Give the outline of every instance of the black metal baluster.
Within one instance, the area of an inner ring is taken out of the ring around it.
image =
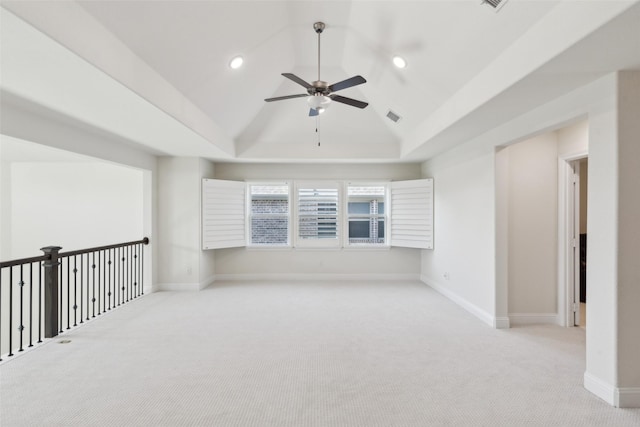
[[[144,295],[144,261],[143,263],[144,257],[144,245],[141,245],[141,267],[142,265],[141,272],[141,277],[140,284],[142,291],[142,295]]]
[[[70,300],[70,257],[66,257],[67,263],[67,329],[70,329],[70,315],[71,311]],[[61,266],[62,268],[62,263]]]
[[[114,308],[118,306],[119,304],[120,292],[119,288],[120,276],[119,272],[120,262],[119,263],[120,252],[119,248],[114,248],[114,292],[115,296],[114,301]]]
[[[98,254],[98,316],[100,316],[104,310],[104,281],[105,277],[104,266],[104,251],[100,251]],[[100,276],[102,273],[102,280],[100,280]],[[103,306],[99,306],[102,302]]]
[[[2,344],[1,346],[2,340],[2,270],[0,267],[0,361],[2,361]]]
[[[108,310],[106,306],[107,298],[107,252],[102,250],[102,308],[102,313]]]
[[[128,260],[127,266],[128,272],[128,292],[129,300],[133,299],[133,295],[132,272],[132,255],[131,257],[132,248],[131,246],[127,246]]]
[[[84,323],[83,316],[83,256],[84,255],[80,254],[80,271],[79,269],[80,275],[80,296],[79,300],[80,318],[80,324]]]
[[[95,318],[95,307],[96,297],[95,288],[96,290],[95,283],[95,277],[96,279],[95,270],[96,267],[95,262],[95,252],[93,252],[92,255],[92,300],[91,298],[92,306],[92,317]]]
[[[63,265],[60,261],[58,272],[59,277],[57,286],[58,290],[58,300],[59,304],[58,315],[58,323],[59,333],[63,332],[62,327],[63,329],[63,314],[62,310],[63,302],[62,292],[63,286]]]
[[[39,264],[39,294],[38,298],[39,302],[38,313],[38,343],[42,343],[42,274],[43,264],[41,261]]]
[[[119,248],[114,248],[114,308],[118,306],[119,304],[119,264],[120,266],[119,259],[120,255],[119,252]]]
[[[33,326],[32,328],[33,322],[33,263],[30,263],[30,268],[29,291],[29,347],[33,347]]]
[[[119,274],[118,269],[120,264],[119,261],[119,248],[114,248],[114,308],[119,305]]]
[[[9,352],[8,356],[13,356],[12,348],[12,344],[13,314],[13,265],[9,269]]]
[[[134,247],[134,284],[135,296],[139,298],[139,289],[138,285],[139,279],[139,267],[138,262],[139,264],[138,253],[138,247],[137,243]]]
[[[126,302],[126,269],[125,261],[126,257],[126,248],[121,248],[121,257],[122,255],[121,262],[122,260],[121,269],[121,275],[122,279],[121,288],[121,297],[122,303]]]
[[[90,274],[90,260],[89,253],[87,253],[86,260],[86,306],[85,304],[86,312],[86,321],[90,320],[89,313],[89,306],[90,308],[89,299],[89,294],[90,286],[89,288],[90,278],[89,280]]]
[[[111,288],[112,290],[111,281],[111,265],[112,263],[111,258],[112,258],[111,253],[111,249],[109,249],[108,252],[108,258],[107,267],[108,265],[107,272],[108,293],[108,310],[111,310],[111,297],[112,293]]]
[[[24,290],[23,269],[23,263],[20,266],[20,279],[19,283],[20,293],[20,307],[19,312],[20,324],[18,328],[19,334],[20,332],[19,339],[19,352],[23,352],[23,342],[24,320],[23,316],[24,296]]]
[[[77,257],[78,256],[74,255],[74,267],[73,271],[74,277],[74,303],[73,307],[74,315],[74,327],[77,326],[77,311],[78,307],[77,302],[77,271],[78,273],[77,266]]]

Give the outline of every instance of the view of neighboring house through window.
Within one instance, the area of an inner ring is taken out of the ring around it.
[[[365,185],[349,184],[347,187],[347,209],[348,231],[348,245],[385,245],[385,228],[386,220],[385,209],[386,187],[383,185]]]
[[[302,184],[297,188],[298,236],[298,244],[305,246],[339,246],[339,190],[337,184],[334,186],[333,184],[317,186]]]
[[[265,246],[289,246],[289,228],[290,220],[289,197],[289,186],[286,182],[276,184],[249,184],[250,207],[249,211],[250,221],[250,245]]]

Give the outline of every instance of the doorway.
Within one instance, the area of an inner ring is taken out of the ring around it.
[[[565,171],[565,187],[566,203],[560,213],[566,225],[564,243],[565,249],[564,254],[566,301],[566,325],[570,327],[579,327],[586,328],[587,318],[587,216],[588,194],[588,157],[584,156],[564,159]]]
[[[579,231],[578,252],[578,259],[577,292],[578,314],[577,318],[574,318],[574,326],[586,328],[587,286],[587,228],[588,180],[588,158],[584,158],[576,161],[578,164],[577,168],[579,185],[578,188],[579,193],[578,200],[577,219]]]

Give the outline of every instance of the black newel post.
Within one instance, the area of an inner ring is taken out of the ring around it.
[[[44,288],[45,292],[44,323],[44,334],[45,338],[51,338],[57,336],[59,332],[58,319],[58,306],[59,302],[58,279],[58,266],[60,263],[58,260],[58,253],[61,247],[55,246],[40,248],[45,254],[49,256],[48,260],[44,261]]]

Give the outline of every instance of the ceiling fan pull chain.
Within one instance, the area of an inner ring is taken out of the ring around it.
[[[316,130],[318,143],[318,147],[320,147],[320,136],[318,123],[319,121],[319,116],[316,116]]]

